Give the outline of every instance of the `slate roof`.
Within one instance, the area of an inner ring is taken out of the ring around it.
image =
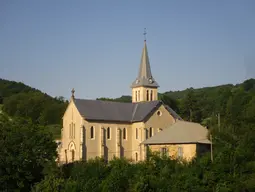
[[[176,144],[193,143],[197,143],[210,144],[211,142],[207,137],[208,132],[207,128],[206,128],[201,125],[197,123],[190,122],[184,121],[177,121],[177,122],[167,128],[163,129],[162,131],[151,137],[143,142],[141,143],[146,144]]]
[[[137,77],[135,81],[132,83],[131,88],[140,87],[140,86],[151,87],[155,87],[155,88],[159,87],[158,83],[155,80],[152,75],[151,70],[148,53],[147,48],[146,41],[144,41],[144,48],[143,48],[141,60],[139,72]]]
[[[128,103],[108,101],[94,100],[78,99],[74,99],[74,102],[79,112],[83,117],[84,119],[91,120],[115,121],[124,122],[136,122],[143,121],[152,111],[157,109],[163,103],[160,101],[153,101],[134,103]],[[173,117],[177,119],[180,118],[170,107],[171,111],[168,112],[171,113]]]

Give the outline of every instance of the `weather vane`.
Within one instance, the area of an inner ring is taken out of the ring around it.
[[[146,28],[144,28],[144,34],[143,32],[144,37],[144,41],[146,41],[146,37],[147,31],[146,33]]]

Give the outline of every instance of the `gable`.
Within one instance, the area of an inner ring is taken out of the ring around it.
[[[145,121],[145,127],[149,128],[150,127],[154,128],[154,129],[155,134],[158,130],[159,129],[163,129],[176,122],[176,120],[169,112],[165,107],[164,104],[162,104],[157,108],[149,115],[148,116]]]
[[[153,117],[153,116],[159,116],[157,115],[157,111],[161,111],[161,113],[163,113],[164,118],[170,118],[173,120],[171,121],[182,120],[180,121],[184,120],[171,108],[169,106],[162,103],[161,104],[157,106],[159,107],[154,108],[147,116],[145,120],[146,121],[147,121]],[[158,117],[155,119],[159,120],[159,118]],[[162,115],[161,118],[162,120]]]
[[[68,105],[66,109],[62,118],[63,120],[67,118],[70,118],[71,113],[74,113],[75,116],[81,116],[74,102],[71,100]]]

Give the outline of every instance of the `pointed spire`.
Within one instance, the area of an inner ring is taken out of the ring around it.
[[[142,86],[151,87],[160,87],[154,79],[152,75],[151,70],[148,53],[146,41],[146,37],[144,41],[144,46],[143,48],[141,60],[139,72],[137,77],[135,81],[132,83],[131,88]],[[146,35],[146,32],[144,32],[144,35]]]
[[[140,67],[138,75],[138,78],[150,78],[152,77],[150,65],[148,54],[146,42],[146,39],[144,42],[144,47],[142,53],[141,61],[140,63]]]

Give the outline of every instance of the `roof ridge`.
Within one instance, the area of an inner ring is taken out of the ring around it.
[[[201,126],[204,127],[204,126],[199,123],[195,122],[188,121],[182,120],[184,121],[177,121],[180,122],[185,123],[196,124]]]
[[[135,103],[135,107],[133,113],[132,114],[131,123],[133,121],[135,114],[137,110],[138,105],[139,104]]]
[[[76,100],[91,101],[96,102],[96,101],[104,103],[118,103],[129,104],[133,104],[129,102],[112,101],[108,100],[93,99],[85,99],[75,98],[75,100]]]
[[[170,114],[171,113],[171,114],[172,116],[175,115],[177,116],[173,118],[177,119],[181,121],[184,121],[179,114],[175,112],[172,108],[163,102],[163,100],[160,100],[160,101],[163,105],[164,107],[169,108],[172,112],[169,111],[167,108],[167,112],[168,110]],[[176,113],[175,114],[172,114],[172,113]]]

